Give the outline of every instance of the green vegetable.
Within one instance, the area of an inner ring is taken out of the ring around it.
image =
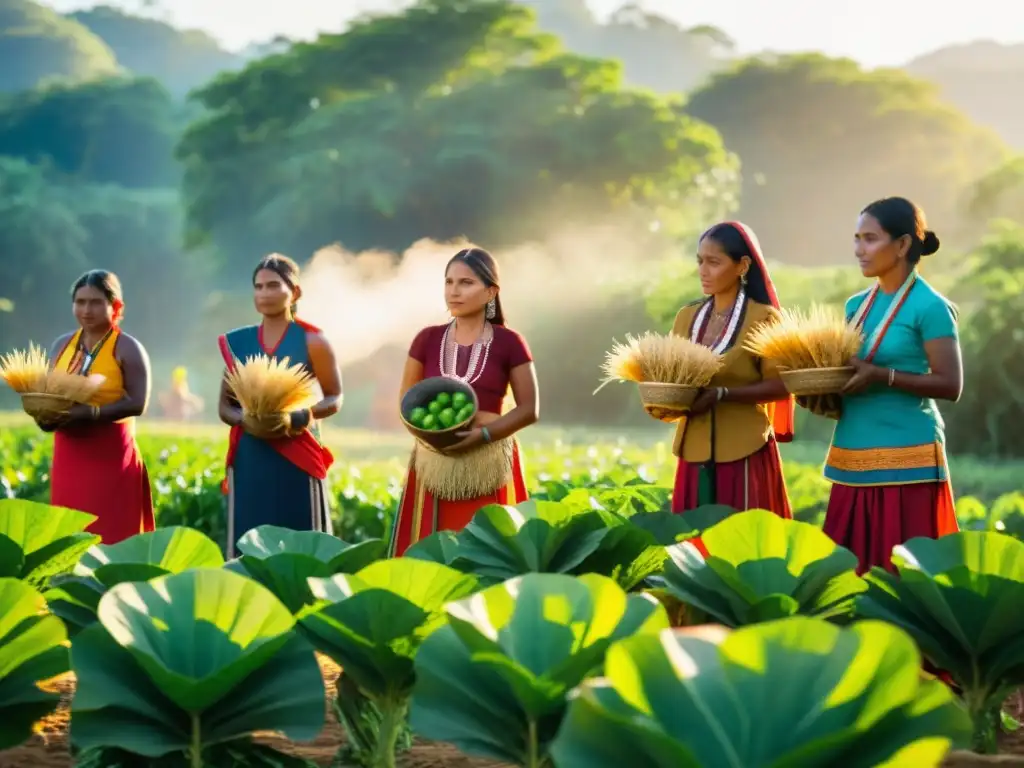
[[[428,414],[423,420],[421,425],[423,429],[428,430],[432,430],[437,429],[438,425],[437,418],[432,414]]]
[[[470,402],[468,397],[463,391],[458,391],[452,395],[452,404],[454,408],[461,409],[465,405]]]
[[[420,426],[428,413],[427,409],[422,407],[416,407],[410,412],[409,420],[413,425]]]
[[[452,400],[452,395],[446,392],[440,392],[435,398],[435,402],[439,403],[443,406],[447,406],[451,404]]]
[[[427,408],[429,414],[434,415],[439,414],[444,407],[436,398],[434,401],[430,402]]]
[[[467,403],[459,410],[455,418],[455,422],[460,424],[472,418],[474,414],[474,408],[472,403]]]
[[[441,411],[438,415],[438,419],[441,425],[446,428],[450,427],[456,422],[456,415],[454,410],[449,407]]]

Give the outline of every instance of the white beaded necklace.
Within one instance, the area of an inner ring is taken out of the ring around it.
[[[465,375],[457,375],[458,347],[454,335],[455,320],[451,320],[442,337],[440,347],[439,364],[441,375],[458,380],[471,385],[477,381],[485,370],[493,337],[493,329],[490,323],[486,323],[483,331],[478,339],[473,343]]]
[[[746,298],[745,290],[741,287],[730,312],[729,322],[715,345],[707,345],[716,353],[723,354],[732,342],[738,329],[740,317]],[[712,310],[715,301],[711,298],[706,301],[697,314],[691,333],[691,341],[699,344],[699,337],[708,313]]]

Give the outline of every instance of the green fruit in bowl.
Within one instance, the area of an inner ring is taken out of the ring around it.
[[[452,406],[459,412],[466,404],[470,402],[469,398],[466,393],[459,391],[452,395]]]
[[[444,406],[435,399],[435,400],[429,403],[427,407],[428,413],[436,416],[442,410]]]
[[[456,414],[453,408],[448,407],[441,411],[437,416],[437,418],[443,428],[449,428],[456,422]]]
[[[424,418],[420,427],[425,430],[436,430],[438,427],[437,417],[433,413],[429,413]]]
[[[454,423],[461,424],[471,419],[474,414],[474,408],[472,403],[467,403],[457,412]]]
[[[441,392],[436,396],[435,401],[446,407],[451,404],[452,400],[452,395],[446,392]]]
[[[408,421],[415,426],[421,426],[428,413],[427,409],[422,407],[416,407],[411,410]]]

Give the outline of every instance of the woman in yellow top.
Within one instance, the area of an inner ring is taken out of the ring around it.
[[[149,357],[141,344],[118,327],[124,308],[121,286],[116,274],[96,269],[81,276],[72,287],[73,309],[80,328],[57,339],[50,352],[55,368],[82,375],[103,375],[103,383],[89,404],[74,406],[68,415],[57,423],[39,423],[42,430],[55,432],[53,461],[51,472],[51,504],[78,510],[97,516],[87,530],[100,536],[107,545],[155,528],[149,476],[135,440],[135,418],[145,413],[150,391]]]
[[[722,504],[740,510],[761,508],[790,519],[791,513],[777,442],[792,441],[794,405],[772,365],[742,348],[746,337],[757,325],[778,320],[779,303],[755,233],[740,222],[723,222],[712,227],[700,237],[698,254],[699,276],[705,298],[683,307],[676,317],[672,332],[724,354],[724,366],[696,401],[688,417],[678,424],[672,450],[679,458],[672,503],[673,512],[680,513],[705,504]]]

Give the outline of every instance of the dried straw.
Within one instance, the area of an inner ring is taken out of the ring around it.
[[[858,354],[863,342],[863,335],[857,327],[847,321],[835,307],[815,305],[807,312],[784,309],[779,322],[763,324],[753,330],[744,344],[744,348],[760,358],[769,360],[781,367],[791,370],[800,370],[844,367],[852,357]]]
[[[27,351],[17,350],[0,357],[0,378],[17,393],[24,395],[44,394],[58,396],[74,403],[88,403],[105,380],[104,376],[97,374],[83,376],[59,370],[51,370],[47,354],[39,347],[31,343]]]
[[[311,407],[316,401],[313,387],[316,381],[314,376],[301,364],[291,365],[288,357],[279,360],[263,355],[248,357],[243,364],[236,359],[234,369],[226,373],[226,383],[247,415],[258,417],[280,414]]]
[[[649,332],[637,338],[627,335],[625,343],[615,342],[602,367],[604,378],[595,393],[612,381],[647,382],[673,384],[697,388],[705,387],[721,369],[724,362],[721,355],[682,336],[671,334],[665,335]]]

